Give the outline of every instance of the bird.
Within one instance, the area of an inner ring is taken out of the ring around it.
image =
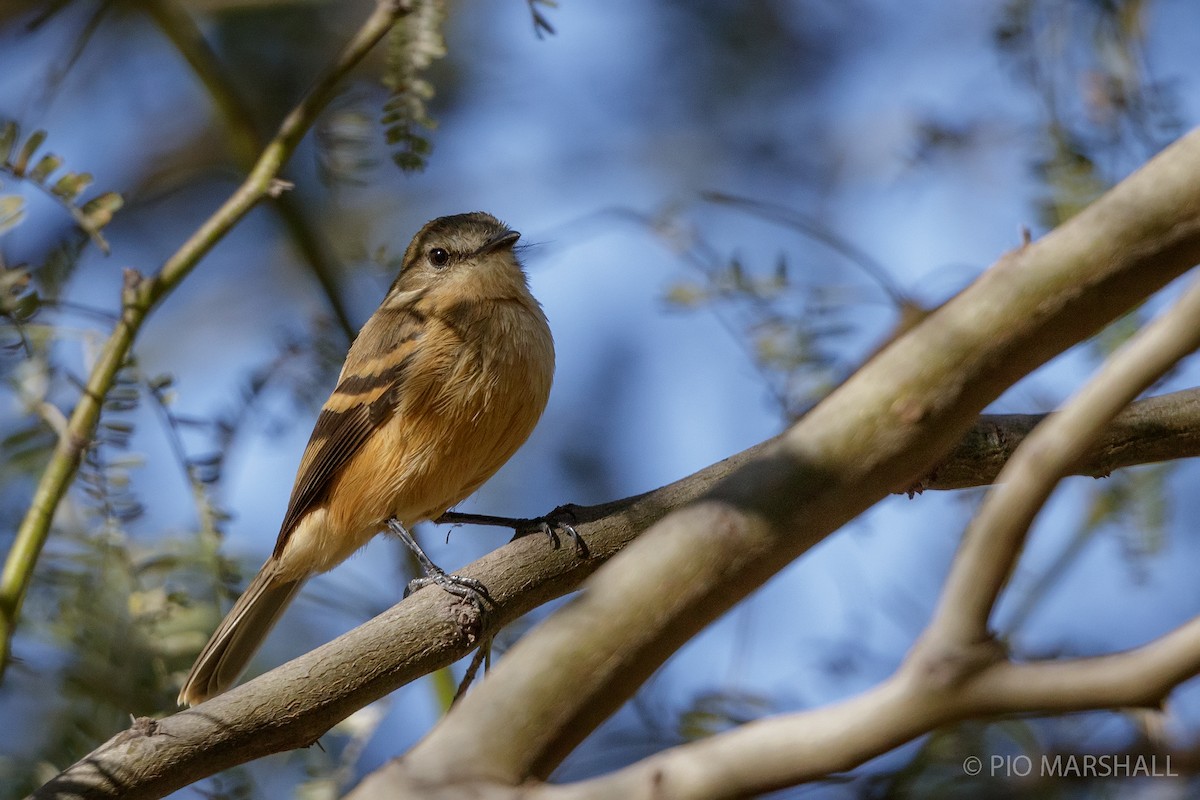
[[[430,562],[407,531],[419,522],[436,519],[477,490],[516,452],[533,430],[547,404],[555,368],[554,341],[542,307],[529,290],[527,277],[514,248],[521,235],[487,213],[474,212],[437,218],[424,225],[407,248],[397,277],[350,347],[333,392],[323,406],[303,454],[273,552],[226,615],[196,659],[177,696],[180,706],[193,706],[232,687],[305,580],[340,564],[383,530],[391,530],[416,551],[432,581],[459,595],[479,590],[477,582],[444,573]]]

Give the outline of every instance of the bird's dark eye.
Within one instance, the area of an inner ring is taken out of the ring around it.
[[[432,248],[428,253],[429,262],[436,267],[443,267],[450,261],[450,255],[448,251],[440,247],[438,248]]]

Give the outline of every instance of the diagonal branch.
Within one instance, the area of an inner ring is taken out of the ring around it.
[[[1200,671],[1200,619],[1195,619],[1155,642],[1125,654],[1036,664],[1012,664],[990,643],[986,621],[1024,543],[1026,531],[1054,488],[1102,429],[1128,402],[1200,345],[1200,284],[1198,280],[1171,310],[1151,323],[1108,360],[1096,377],[1051,420],[1034,432],[1009,462],[967,532],[930,625],[896,674],[879,686],[848,701],[812,711],[752,723],[730,733],[669,750],[609,776],[563,788],[545,788],[538,793],[554,798],[643,797],[665,796],[703,800],[752,795],[790,786],[854,767],[940,725],[972,716],[1002,713],[1045,713],[1137,705],[1158,706],[1175,686]]]
[[[188,276],[202,257],[261,200],[281,190],[275,178],[317,116],[333,97],[336,85],[410,8],[400,0],[380,0],[376,9],[306,96],[291,110],[245,180],[228,199],[151,277],[145,277],[126,269],[119,320],[96,361],[79,400],[36,487],[31,504],[17,532],[0,577],[0,675],[9,661],[12,636],[36,561],[48,536],[53,515],[74,477],[99,420],[103,400],[130,351],[147,315]]]
[[[1129,402],[1200,345],[1200,282],[1196,282],[1169,311],[1149,324],[1107,361],[1101,370],[1062,411],[1032,433],[1007,464],[966,533],[927,634],[965,647],[989,639],[988,622],[995,604],[1014,567],[1031,524],[1059,482],[1088,451],[1092,442]]]
[[[436,785],[475,777],[511,785],[547,776],[570,751],[628,698],[680,645],[799,555],[892,490],[909,486],[964,434],[982,408],[1018,378],[1129,309],[1200,260],[1200,134],[1193,131],[1075,217],[1039,241],[1007,254],[978,280],[876,356],[762,454],[718,484],[697,502],[663,519],[596,572],[578,596],[519,641],[480,684],[404,760],[414,779]]]

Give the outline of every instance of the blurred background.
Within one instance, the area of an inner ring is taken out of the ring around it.
[[[258,206],[207,258],[146,324],[37,567],[0,696],[0,797],[20,797],[141,715],[169,714],[183,674],[231,600],[272,548],[300,455],[350,339],[379,301],[413,232],[436,215],[486,209],[522,232],[529,277],[556,334],[559,367],[549,408],[527,446],[460,510],[525,516],[632,495],[672,481],[779,432],[881,344],[904,318],[941,303],[1007,250],[1052,228],[1196,123],[1200,6],[1186,0],[911,0],[687,0],[430,3],[355,73],[284,171],[296,187],[278,204]],[[110,251],[79,230],[51,177],[0,171],[1,363],[0,540],[6,551],[53,441],[54,406],[69,412],[117,308],[123,267],[151,274],[229,194],[281,119],[371,10],[371,3],[306,0],[6,0],[0,8],[0,123],[16,122],[19,144],[42,130],[62,169],[95,176],[76,202],[118,191],[125,203],[101,233]],[[966,491],[890,498],[818,547],[690,643],[557,771],[556,780],[580,779],[765,714],[816,706],[859,692],[891,673],[926,622],[963,528],[981,493]],[[995,623],[1018,658],[1078,656],[1137,646],[1200,613],[1197,467],[1187,462],[1067,481],[1044,512]],[[844,776],[784,793],[790,796],[1189,796],[1200,759],[1200,692],[1185,683],[1161,719],[1116,712],[958,725],[909,744]],[[350,718],[314,747],[261,760],[201,783],[206,797],[334,797],[418,739],[441,715],[462,667],[412,684]],[[402,547],[380,537],[361,555],[309,584],[254,662],[254,675],[331,639],[398,601],[410,572]],[[1168,752],[1180,777],[1093,782],[964,775],[966,756]],[[996,412],[1045,412],[1060,403],[1133,328],[1171,297],[1173,291],[1028,378],[995,403]],[[453,569],[506,542],[503,530],[420,531],[434,560]],[[1159,389],[1196,386],[1197,367],[1185,363]],[[500,636],[499,653],[546,612],[545,608]]]

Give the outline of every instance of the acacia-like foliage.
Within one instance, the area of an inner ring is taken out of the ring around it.
[[[105,192],[83,202],[81,197],[94,180],[89,173],[59,172],[65,161],[53,152],[36,155],[48,136],[45,130],[37,130],[22,140],[19,124],[10,120],[0,126],[0,172],[37,186],[58,202],[69,212],[76,223],[106,253],[109,247],[101,235],[101,229],[109,223],[124,201],[116,192]],[[24,218],[23,202],[17,195],[0,195],[0,236]]]

